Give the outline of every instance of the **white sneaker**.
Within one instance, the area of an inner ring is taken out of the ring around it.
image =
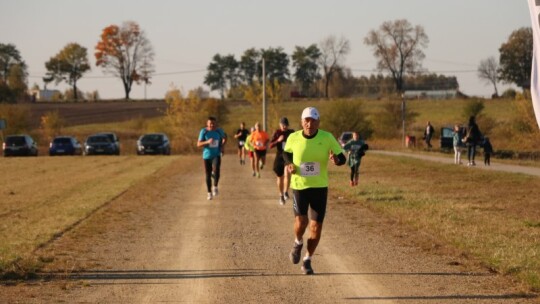
[[[284,205],[285,203],[285,198],[282,196],[280,196],[279,203],[280,205]]]
[[[208,193],[207,196],[207,200],[212,200],[213,198],[213,197],[212,193]]]
[[[290,198],[288,192],[285,192],[283,196],[285,200],[288,200]]]
[[[215,186],[213,189],[213,194],[212,192],[213,196],[218,196],[219,191],[218,193],[218,187]]]

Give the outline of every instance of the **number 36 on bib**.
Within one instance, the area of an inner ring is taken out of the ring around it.
[[[320,173],[320,163],[316,162],[304,162],[306,163],[301,163],[300,168],[301,177],[302,176],[318,176]]]

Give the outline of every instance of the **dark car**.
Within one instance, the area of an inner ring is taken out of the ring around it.
[[[160,133],[154,133],[150,134],[145,134],[140,137],[137,142],[137,155],[153,154],[157,154],[170,155],[170,143],[168,138],[166,134]]]
[[[120,140],[116,134],[112,132],[102,132],[95,135],[102,135],[107,136],[114,145],[115,149],[115,152],[112,154],[119,155],[120,155]]]
[[[109,136],[102,134],[96,134],[88,137],[85,142],[83,154],[88,155],[117,155],[118,151],[116,144],[112,142]]]
[[[454,131],[452,127],[443,127],[441,128],[440,143],[441,149],[453,149],[453,141]]]
[[[4,156],[38,156],[38,150],[36,142],[29,135],[23,134],[21,135],[11,135],[6,137],[3,146],[3,152]]]
[[[59,136],[54,138],[51,142],[49,146],[49,156],[62,155],[82,155],[82,146],[76,138],[69,136]]]

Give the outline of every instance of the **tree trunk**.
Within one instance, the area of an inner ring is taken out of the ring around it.
[[[76,80],[73,81],[73,85],[74,97],[75,101],[78,101],[78,94],[77,89]]]
[[[131,89],[129,84],[126,80],[122,81],[124,82],[125,95],[125,99],[128,100],[130,99],[129,95],[130,93],[130,89]]]
[[[325,98],[328,99],[329,97],[329,85],[332,74],[331,73],[327,73],[325,76]]]

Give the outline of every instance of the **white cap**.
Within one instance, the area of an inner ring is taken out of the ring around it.
[[[319,113],[317,109],[313,107],[308,107],[304,109],[301,116],[301,119],[310,118],[317,120],[321,119]]]

